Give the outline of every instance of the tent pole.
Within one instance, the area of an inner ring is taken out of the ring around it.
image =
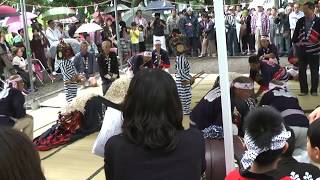
[[[215,18],[216,28],[216,34],[220,34],[217,37],[218,62],[219,66],[220,83],[221,91],[221,106],[224,107],[224,111],[222,112],[223,122],[224,140],[225,154],[226,172],[227,174],[234,169],[234,149],[233,145],[232,122],[231,111],[230,92],[230,88],[228,70],[228,62],[227,58],[226,39],[225,22],[224,13],[224,8],[223,1],[217,0],[219,1],[214,1]]]
[[[120,60],[120,68],[122,71],[123,67],[123,59],[122,48],[120,42],[120,35],[119,26],[120,28],[118,17],[119,15],[117,9],[117,0],[114,0],[114,6],[115,10],[114,8],[115,14],[116,30],[117,46],[118,56]]]
[[[29,36],[27,25],[26,8],[25,0],[20,0],[21,12],[22,12],[24,32],[24,40],[26,55],[27,55],[28,69],[30,81],[31,87],[31,92],[34,92],[33,72],[32,70],[31,53],[30,45]]]

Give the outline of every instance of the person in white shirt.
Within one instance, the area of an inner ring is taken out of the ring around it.
[[[289,16],[289,20],[291,32],[291,36],[292,38],[296,25],[297,21],[302,17],[304,17],[304,13],[301,11],[300,10],[300,5],[297,3],[294,4],[294,8],[293,12],[291,12]]]
[[[104,151],[106,142],[113,136],[117,135],[123,132],[121,126],[122,128],[123,121],[122,112],[119,110],[109,107],[108,106],[106,110],[102,127],[93,146],[92,153],[101,157],[104,157]],[[120,104],[123,102],[128,90],[130,83],[131,78],[125,77],[121,77],[113,82],[106,94],[105,97],[108,100],[116,104]]]
[[[56,29],[56,25],[54,21],[53,20],[49,20],[48,23],[48,27],[46,31],[47,40],[48,39],[50,44],[51,44],[56,41],[59,41],[59,38],[62,36],[60,32]]]

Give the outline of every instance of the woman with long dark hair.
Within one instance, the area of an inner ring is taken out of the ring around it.
[[[189,180],[199,180],[201,175],[204,170],[204,141],[202,135],[198,130],[192,129],[184,130],[182,124],[182,107],[174,80],[168,73],[158,69],[146,69],[139,72],[133,77],[123,104],[123,116],[124,120],[122,128],[123,132],[122,134],[114,136],[107,141],[105,148],[105,172],[108,180],[138,180],[145,179],[152,180],[157,179],[176,180],[180,179]]]
[[[9,128],[1,127],[0,130],[0,179],[7,180],[45,180],[41,167],[40,158],[38,153],[35,149],[31,141],[22,133],[15,130]]]

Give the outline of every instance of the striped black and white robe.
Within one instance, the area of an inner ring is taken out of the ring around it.
[[[66,98],[67,102],[71,102],[77,95],[77,84],[76,82],[72,82],[74,77],[78,74],[77,73],[74,65],[72,61],[70,60],[62,60],[59,64],[63,78],[64,84],[64,89],[66,96]],[[71,84],[70,82],[71,80]],[[67,82],[69,83],[66,83]]]
[[[190,67],[189,63],[183,54],[179,56],[177,56],[176,61],[175,70],[176,68],[176,83],[179,95],[183,108],[183,113],[184,115],[188,115],[190,113],[191,99],[192,95],[191,94],[191,86],[190,84],[186,85],[182,85],[182,81],[190,81],[192,77],[189,73],[190,73]]]

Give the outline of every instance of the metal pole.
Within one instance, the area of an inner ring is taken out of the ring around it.
[[[222,114],[223,120],[224,140],[225,154],[226,172],[227,174],[234,169],[234,149],[233,144],[232,123],[231,110],[230,93],[230,89],[228,71],[227,51],[226,46],[226,37],[224,12],[224,8],[223,1],[217,0],[219,1],[214,1],[215,19],[216,27],[216,33],[218,34],[217,39],[217,43],[219,71],[220,78],[221,96],[221,105],[224,109]]]
[[[21,12],[22,12],[24,29],[24,40],[26,55],[27,55],[28,69],[30,81],[31,87],[31,92],[34,92],[33,73],[32,69],[31,54],[32,54],[31,51],[29,37],[29,35],[27,27],[27,22],[26,9],[25,0],[20,0]]]
[[[120,61],[120,68],[122,71],[123,67],[123,59],[122,48],[120,42],[120,33],[119,28],[120,26],[118,20],[117,2],[117,0],[114,0],[115,15],[116,29],[117,45],[118,54]]]

